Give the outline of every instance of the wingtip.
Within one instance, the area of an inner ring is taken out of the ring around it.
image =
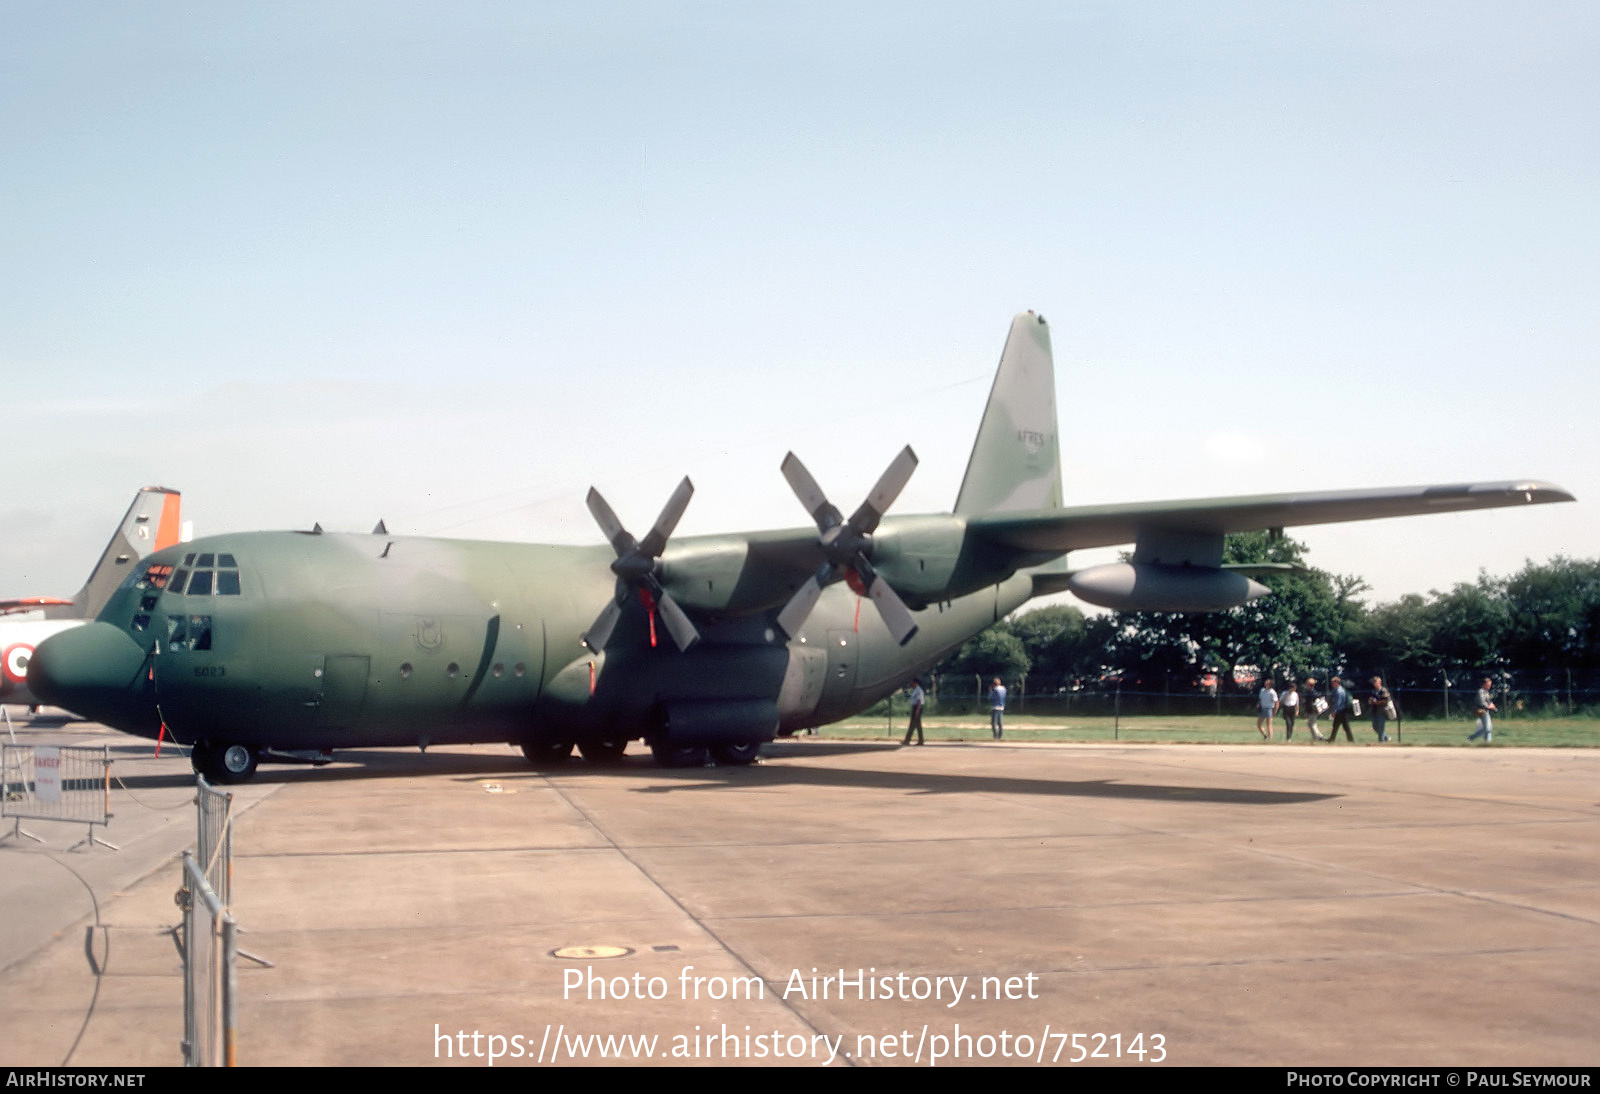
[[[1509,492],[1522,493],[1527,503],[1534,504],[1573,502],[1577,500],[1576,496],[1569,491],[1553,483],[1534,480],[1529,480],[1508,484]]]

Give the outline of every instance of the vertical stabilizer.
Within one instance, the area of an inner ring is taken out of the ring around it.
[[[83,587],[73,599],[71,606],[46,609],[46,618],[95,618],[116,588],[132,569],[134,564],[148,554],[179,542],[181,523],[181,498],[178,492],[162,487],[145,487],[140,490]]]
[[[1053,362],[1048,326],[1042,317],[1029,312],[1014,317],[954,510],[957,515],[969,516],[1061,507],[1062,497]]]

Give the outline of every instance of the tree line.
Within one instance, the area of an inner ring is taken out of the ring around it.
[[[1364,684],[1376,674],[1393,690],[1429,693],[1476,687],[1478,678],[1491,675],[1500,687],[1572,705],[1600,700],[1600,560],[1551,559],[1502,578],[1481,574],[1476,581],[1368,607],[1362,597],[1370,588],[1357,576],[1332,574],[1307,565],[1305,544],[1279,535],[1261,532],[1227,537],[1224,563],[1289,565],[1295,568],[1257,577],[1272,593],[1231,611],[1210,613],[1113,612],[1089,617],[1072,605],[1045,607],[1004,620],[966,643],[934,670],[948,690],[962,679],[1000,677],[1033,695],[1086,690],[1253,692],[1261,677],[1316,676],[1322,684],[1333,674]]]

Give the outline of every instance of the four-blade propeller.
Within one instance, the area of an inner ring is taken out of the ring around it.
[[[584,645],[596,652],[604,648],[612,633],[630,591],[636,594],[649,613],[651,644],[656,645],[655,616],[659,612],[673,640],[680,650],[687,650],[699,640],[699,633],[683,610],[663,589],[658,578],[659,560],[668,539],[682,516],[693,493],[693,484],[686,476],[677,487],[649,533],[641,542],[628,533],[599,492],[591,487],[586,500],[589,509],[614,549],[617,557],[610,567],[617,576],[616,593],[581,639]]]
[[[872,533],[907,483],[919,461],[909,445],[896,456],[862,504],[848,519],[832,504],[793,451],[782,462],[782,473],[819,528],[818,546],[826,561],[794,594],[777,616],[777,625],[791,638],[797,636],[826,586],[843,579],[857,595],[870,598],[891,635],[904,646],[919,630],[911,612],[891,586],[871,565]],[[655,618],[658,611],[679,650],[687,650],[701,638],[688,616],[663,588],[660,581],[660,558],[693,493],[692,482],[685,476],[642,542],[629,534],[599,492],[591,487],[586,500],[588,507],[617,554],[610,568],[617,576],[616,593],[580,641],[595,653],[606,647],[631,591],[649,611],[651,646],[656,645]]]
[[[818,543],[826,559],[822,567],[803,584],[777,616],[778,626],[790,637],[796,636],[827,585],[843,578],[858,595],[870,597],[893,638],[903,646],[918,630],[910,611],[886,580],[870,566],[871,534],[906,484],[919,461],[908,445],[892,462],[864,502],[847,521],[829,501],[796,455],[789,453],[782,464],[783,474],[820,529]]]

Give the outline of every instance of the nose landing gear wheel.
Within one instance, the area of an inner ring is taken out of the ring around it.
[[[219,784],[235,784],[247,781],[256,773],[259,757],[255,746],[237,743],[199,742],[191,752],[191,763],[195,770],[206,776],[209,781]]]

